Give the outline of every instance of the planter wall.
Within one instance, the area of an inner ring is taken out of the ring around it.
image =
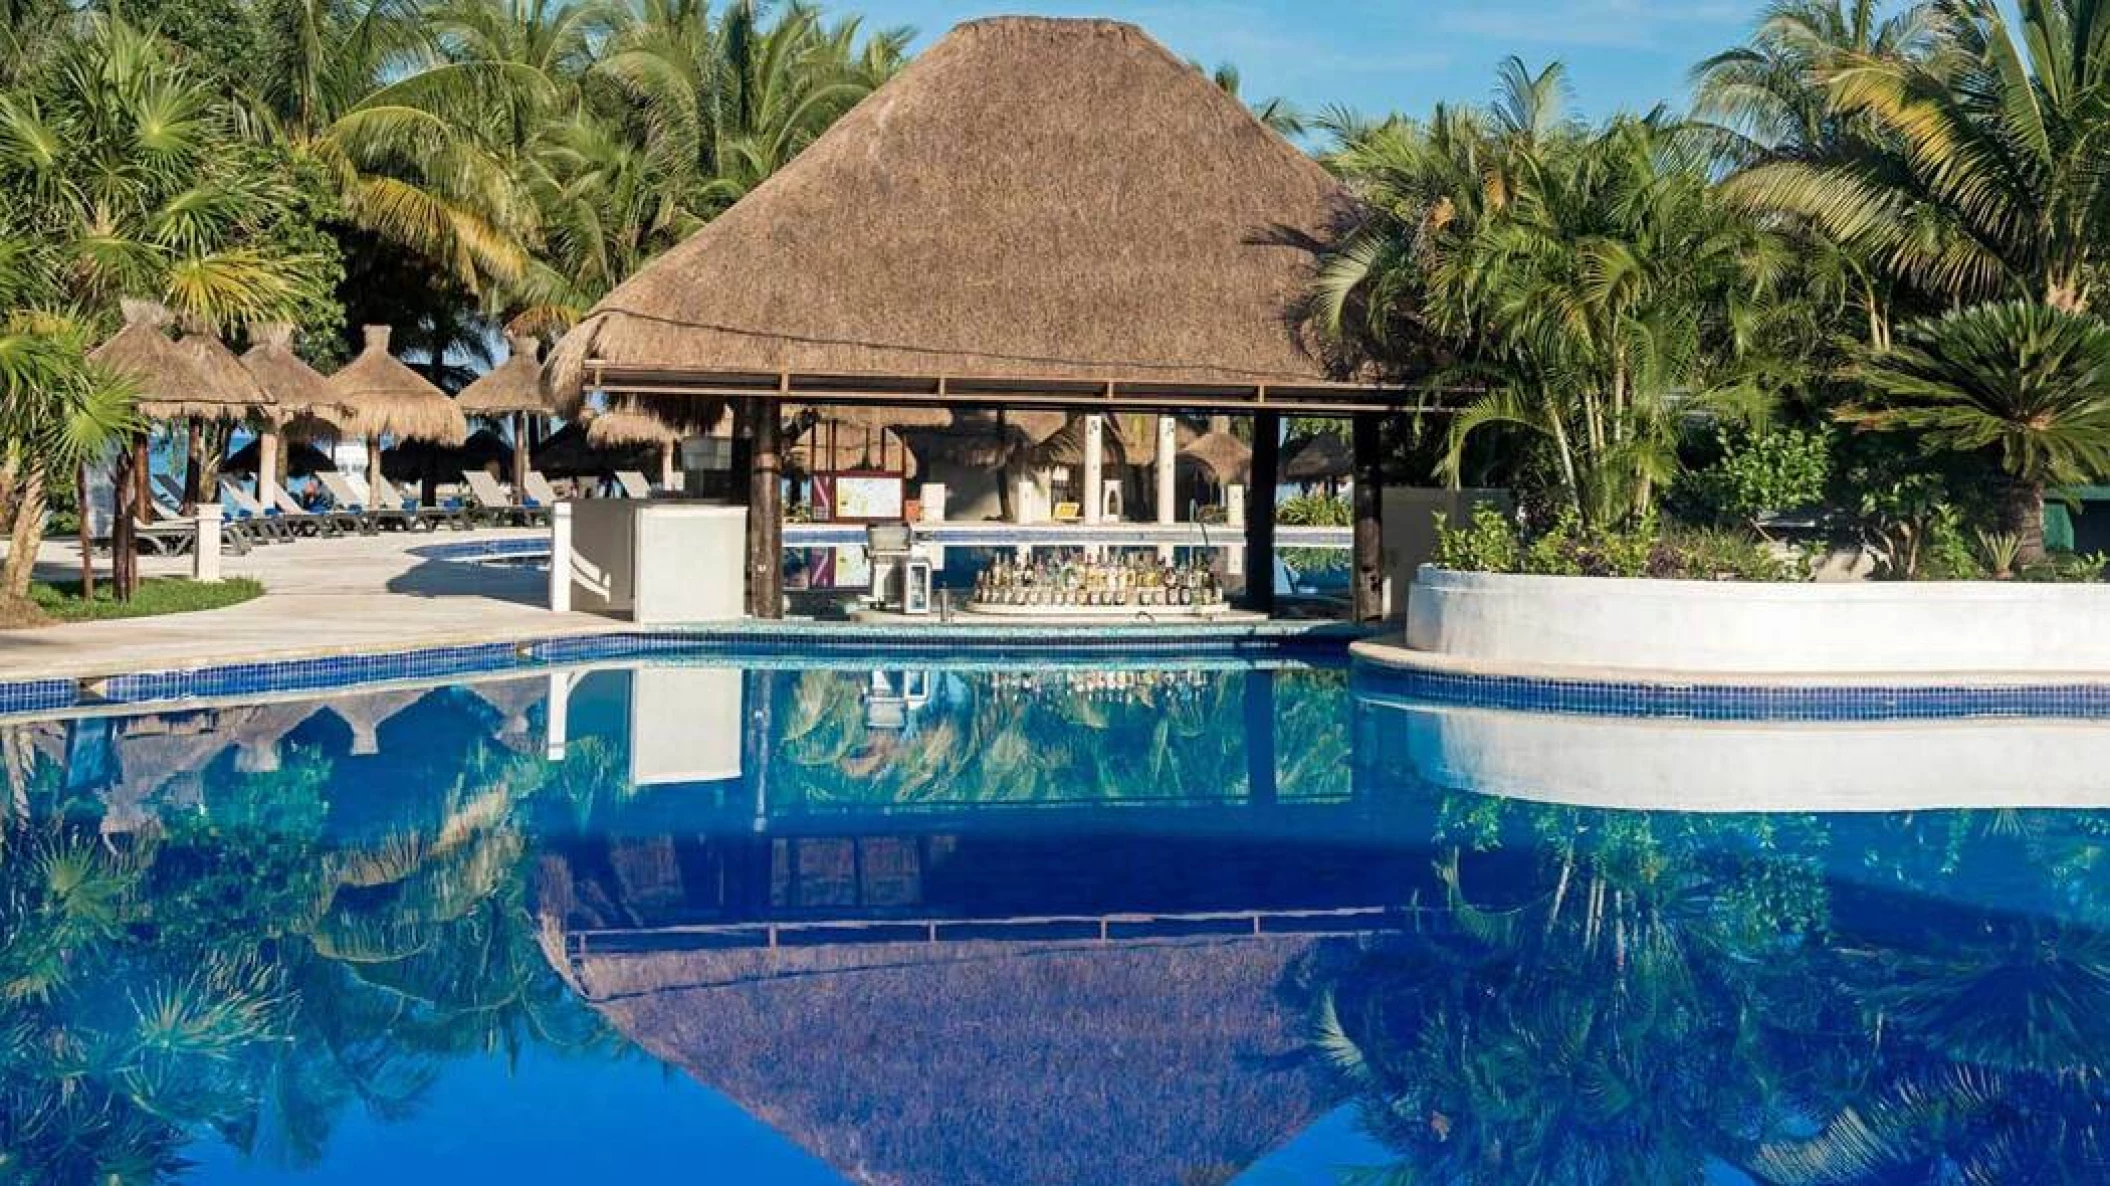
[[[1421,568],[1408,606],[1407,647],[1487,670],[1549,667],[1701,674],[1844,675],[1919,673],[2110,674],[2110,586],[1985,583],[1778,584],[1517,576]]]

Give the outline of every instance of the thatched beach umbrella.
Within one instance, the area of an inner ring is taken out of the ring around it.
[[[1290,450],[1283,463],[1283,475],[1287,480],[1303,485],[1324,483],[1330,486],[1347,477],[1352,470],[1352,452],[1348,443],[1337,432],[1324,432],[1306,439]]]
[[[658,445],[596,445],[589,438],[587,426],[576,420],[564,425],[543,442],[534,459],[534,470],[554,479],[609,478],[618,470],[647,469],[652,465],[658,453]]]
[[[513,433],[513,479],[518,485],[531,469],[530,419],[554,415],[557,409],[543,385],[538,342],[530,336],[507,335],[510,357],[462,390],[455,404],[465,415],[490,419],[512,419]]]
[[[140,390],[136,411],[148,420],[189,422],[189,471],[186,477],[186,502],[194,502],[217,464],[217,451],[210,463],[204,455],[203,429],[206,424],[229,425],[244,420],[267,419],[276,414],[276,403],[222,343],[208,333],[188,334],[172,340],[166,332],[171,320],[168,310],[154,301],[124,300],[122,306],[126,325],[91,354],[91,358],[130,378]],[[152,497],[146,482],[143,437],[134,446],[138,498]]]
[[[468,470],[499,472],[514,461],[514,448],[489,428],[480,428],[459,445],[445,445],[422,441],[405,441],[383,452],[383,474],[392,481],[437,482],[457,482]]]
[[[361,354],[326,381],[331,397],[351,410],[350,432],[366,439],[368,445],[370,486],[377,485],[382,475],[381,440],[386,437],[454,445],[465,441],[469,431],[462,410],[438,388],[389,353],[390,326],[365,326],[365,346]]]
[[[1036,465],[1069,467],[1084,464],[1085,418],[1079,416],[1070,418],[1061,429],[1040,442],[1033,452],[1032,459]],[[1104,428],[1102,438],[1107,462],[1111,464],[1127,464],[1130,448],[1115,420],[1109,419]]]
[[[324,472],[336,472],[335,462],[327,452],[315,445],[304,441],[282,442],[274,467],[274,484],[288,477],[305,477]],[[221,467],[223,472],[260,475],[263,437],[261,435],[230,455]]]
[[[678,451],[687,434],[650,412],[621,407],[598,413],[586,421],[586,438],[594,447],[608,450],[648,448],[657,452],[660,462],[660,481],[662,488],[672,488],[676,479]]]
[[[1179,460],[1200,466],[1218,487],[1249,481],[1251,468],[1251,448],[1228,432],[1212,431],[1200,436],[1179,451]]]
[[[258,440],[258,460],[248,467],[262,480],[277,484],[292,471],[282,463],[281,441],[306,442],[341,435],[351,414],[331,394],[326,379],[293,350],[294,326],[281,322],[261,323],[251,328],[252,346],[241,358],[242,365],[277,404],[277,418],[260,429]]]

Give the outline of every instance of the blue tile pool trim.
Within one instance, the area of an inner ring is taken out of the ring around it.
[[[334,692],[362,686],[515,672],[529,674],[551,667],[630,660],[749,660],[761,665],[863,661],[880,668],[964,658],[984,667],[1060,661],[1176,660],[1185,663],[1277,658],[1337,663],[1363,631],[1330,623],[1265,623],[1240,626],[1207,625],[977,626],[780,623],[734,623],[689,629],[615,632],[376,653],[240,663],[112,675],[99,679],[43,678],[0,682],[0,716],[17,716],[99,705],[152,705],[297,692]]]
[[[1932,686],[1908,685],[1678,684],[1486,675],[1398,668],[1358,659],[1354,665],[1354,688],[1358,700],[1404,705],[1429,704],[1550,714],[1728,721],[1870,721],[1916,719],[2008,718],[2110,719],[2110,684],[2070,683]]]

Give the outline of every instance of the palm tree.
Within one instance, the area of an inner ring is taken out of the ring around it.
[[[10,404],[0,428],[5,474],[0,506],[12,528],[13,551],[0,581],[0,596],[18,600],[26,593],[49,483],[102,453],[114,434],[134,429],[128,390],[106,371],[86,366],[81,352],[92,327],[112,324],[120,297],[152,294],[183,312],[192,323],[210,326],[289,316],[317,298],[327,272],[317,256],[286,248],[280,234],[298,197],[271,160],[242,142],[227,107],[191,78],[155,39],[115,20],[93,18],[84,36],[61,47],[37,86],[0,94],[0,185],[17,198],[0,209],[0,298],[13,313],[5,331],[15,343],[2,380]]]
[[[1865,351],[1854,373],[1869,389],[1870,399],[1839,413],[1845,421],[1873,428],[1918,431],[1930,447],[1992,454],[2010,479],[2005,529],[2021,537],[2024,563],[2044,558],[2042,523],[2045,491],[2049,484],[2095,479],[2110,472],[2110,324],[2093,316],[2026,301],[1973,307],[1904,328],[1902,342],[1887,352]]]
[[[1542,443],[1555,488],[1583,521],[1600,524],[1642,512],[1675,469],[1675,439],[1682,414],[1704,405],[1744,414],[1770,397],[1757,362],[1776,360],[1779,293],[1789,272],[1784,243],[1714,199],[1706,161],[1666,119],[1624,117],[1593,133],[1577,127],[1561,112],[1566,78],[1558,66],[1534,73],[1514,59],[1505,65],[1497,104],[1483,116],[1442,110],[1425,126],[1394,122],[1369,130],[1333,158],[1372,212],[1327,254],[1313,298],[1320,328],[1350,355],[1367,354],[1485,392],[1453,422],[1443,476],[1461,482],[1469,446],[1492,426],[1520,430]]]
[[[2022,0],[2018,27],[1997,0],[1942,0],[1930,18],[1940,30],[1924,53],[1900,52],[1875,40],[1811,65],[1828,93],[1824,119],[1853,122],[1853,151],[1835,157],[1768,157],[1727,182],[1727,193],[1745,206],[1792,216],[1889,273],[1938,297],[1969,301],[2020,295],[2074,311],[2088,307],[2091,283],[2110,254],[2110,8],[2091,0]]]

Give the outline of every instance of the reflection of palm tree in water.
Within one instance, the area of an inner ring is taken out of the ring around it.
[[[181,1173],[180,1148],[206,1131],[273,1162],[309,1165],[320,1158],[335,1117],[353,1102],[386,1119],[415,1109],[441,1058],[542,1044],[575,1047],[609,1040],[598,1020],[571,998],[542,955],[537,922],[526,902],[523,835],[516,818],[526,792],[559,781],[514,759],[477,770],[417,824],[398,824],[357,849],[333,845],[326,836],[328,761],[297,748],[274,770],[244,774],[227,758],[210,813],[171,813],[129,849],[97,837],[92,804],[54,803],[47,816],[9,818],[0,841],[0,1103],[0,1165],[60,1181],[172,1179]],[[29,774],[48,795],[52,765]]]
[[[1196,681],[1124,688],[1116,694],[1078,686],[1058,672],[1032,687],[998,687],[988,679],[942,671],[933,678],[934,694],[908,732],[868,727],[862,678],[841,672],[805,671],[787,680],[774,753],[782,790],[815,804],[851,804],[1112,802],[1126,799],[1217,800],[1242,795],[1247,779],[1241,693],[1250,673],[1226,672]],[[1336,671],[1276,672],[1275,716],[1283,737],[1283,784],[1314,794],[1346,794],[1349,780],[1347,742],[1336,727],[1345,693],[1345,677]]]
[[[1710,1165],[1733,1164],[1758,1183],[1808,1184],[2084,1182],[2103,1180],[2110,1143],[2110,1103],[2101,1068],[2110,1044],[2110,950],[2093,933],[1980,917],[1977,939],[1957,948],[1952,926],[1896,944],[1833,935],[1828,893],[1809,867],[1765,855],[1724,863],[1722,848],[1651,833],[1647,817],[1605,817],[1517,807],[1545,835],[1573,835],[1577,822],[1627,835],[1587,835],[1502,878],[1487,867],[1504,856],[1449,856],[1437,873],[1443,903],[1417,935],[1334,948],[1308,970],[1317,1050],[1360,1100],[1369,1131],[1402,1156],[1398,1180],[1489,1183],[1688,1183],[1706,1180]],[[1687,835],[1749,836],[1749,820],[1686,821]],[[1488,887],[1515,887],[1490,902]]]

